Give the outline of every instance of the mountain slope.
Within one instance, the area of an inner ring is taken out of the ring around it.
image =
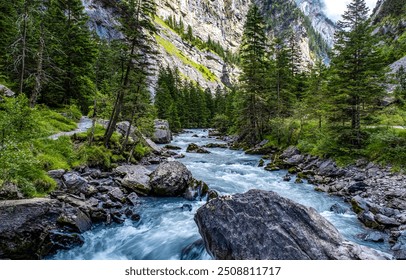
[[[175,31],[168,21],[183,25],[184,33],[189,29],[197,41],[205,43],[212,42],[222,50],[229,50],[229,53],[237,53],[243,31],[245,17],[251,1],[240,0],[156,0],[157,8],[157,17],[155,21],[158,31],[156,38],[160,52],[158,64],[164,66],[178,67],[182,75],[187,79],[196,81],[204,88],[208,87],[213,90],[217,87],[228,86],[236,81],[239,72],[238,67],[229,62],[225,62],[224,56],[212,48],[205,46],[199,46],[184,39],[183,32]],[[326,19],[320,12],[319,1],[301,1],[297,4],[295,0],[256,0],[257,5],[261,8],[267,23],[267,31],[270,43],[275,36],[284,37],[286,41],[289,33],[293,33],[300,49],[302,65],[312,64],[317,57],[326,58],[328,49],[331,44],[331,27]],[[115,6],[117,2],[113,0],[82,0],[90,19],[89,26],[97,32],[101,37],[109,39],[121,37],[115,28],[117,24]],[[308,7],[302,12],[299,7]],[[308,16],[304,15],[309,11]]]

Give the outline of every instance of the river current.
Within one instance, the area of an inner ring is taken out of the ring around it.
[[[194,214],[199,207],[205,204],[204,200],[191,202],[181,198],[141,198],[141,204],[135,208],[141,217],[140,221],[127,220],[121,225],[98,226],[83,235],[85,242],[83,246],[74,248],[70,250],[57,252],[51,259],[122,260],[168,260],[191,259],[211,259],[210,255],[206,251],[200,240],[198,229],[194,221]],[[187,156],[181,160],[192,173],[195,178],[206,182],[211,189],[215,189],[221,195],[231,195],[237,193],[243,193],[251,189],[258,189],[274,191],[283,196],[307,206],[313,207],[327,219],[349,240],[382,251],[389,251],[388,243],[377,243],[364,241],[362,237],[372,232],[360,223],[355,214],[349,211],[345,214],[338,214],[330,211],[331,205],[338,204],[350,210],[350,206],[340,198],[314,191],[314,186],[306,183],[302,184],[294,184],[295,177],[289,182],[282,181],[286,171],[269,172],[257,166],[262,157],[255,155],[247,155],[241,151],[217,148],[208,149],[211,154],[198,154],[186,153],[187,144],[195,143],[200,146],[210,143],[224,143],[207,137],[207,131],[201,130],[190,130],[175,137],[171,144],[183,148],[179,151]]]

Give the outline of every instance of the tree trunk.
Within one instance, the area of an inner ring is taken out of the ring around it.
[[[35,84],[30,100],[30,108],[34,108],[36,104],[41,91],[44,78],[43,61],[44,52],[45,48],[45,38],[44,31],[42,23],[40,29],[41,30],[41,34],[39,40],[39,47],[37,56],[38,58],[37,65],[37,69],[35,77]]]
[[[27,41],[26,43],[27,37],[27,33],[28,9],[28,5],[27,1],[25,1],[23,19],[22,42],[21,65],[21,69],[19,85],[19,93],[21,94],[23,91],[24,80],[25,68],[25,64],[27,48]]]

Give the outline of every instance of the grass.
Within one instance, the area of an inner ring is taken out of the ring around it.
[[[213,82],[217,81],[218,79],[208,68],[201,64],[197,63],[186,56],[172,43],[162,37],[158,35],[154,35],[158,43],[159,44],[164,48],[167,53],[178,58],[182,61],[183,64],[188,65],[194,68],[200,72],[205,80]]]

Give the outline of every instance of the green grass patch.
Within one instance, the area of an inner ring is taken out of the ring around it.
[[[178,58],[186,65],[188,65],[198,70],[207,81],[215,82],[219,79],[206,67],[192,60],[188,57],[183,54],[176,46],[167,40],[158,35],[154,35],[158,43],[164,48],[167,53]]]

